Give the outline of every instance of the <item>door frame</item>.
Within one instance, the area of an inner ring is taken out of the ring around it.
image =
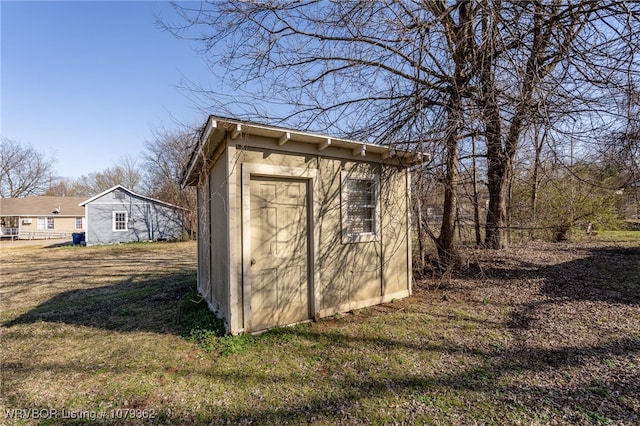
[[[251,163],[242,163],[241,168],[242,228],[242,267],[243,325],[244,329],[250,331],[259,331],[251,329],[251,283],[252,279],[251,268],[251,191],[250,184],[253,177],[264,177],[282,179],[302,180],[306,181],[307,193],[307,225],[308,251],[307,264],[308,302],[310,318],[314,318],[319,309],[319,261],[318,257],[319,249],[319,199],[318,170],[310,168],[280,166]]]

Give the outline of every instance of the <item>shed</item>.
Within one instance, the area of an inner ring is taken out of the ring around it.
[[[409,153],[394,152],[387,147],[214,116],[210,115],[185,171],[183,186],[197,186],[198,232],[198,266],[197,287],[211,309],[223,317],[229,333],[253,332],[327,316],[406,297],[411,294],[410,187],[409,164],[420,159]]]
[[[107,244],[142,241],[172,240],[181,238],[184,229],[183,220],[185,209],[168,203],[138,194],[120,185],[117,185],[79,204],[85,208],[85,214],[87,222],[85,238],[87,245],[100,244]]]

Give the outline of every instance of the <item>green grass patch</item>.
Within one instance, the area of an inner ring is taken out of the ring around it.
[[[226,328],[223,320],[221,319],[209,309],[205,300],[197,291],[191,291],[185,295],[179,306],[179,314],[178,323],[182,330],[183,335],[207,351],[213,351],[219,346],[218,341],[225,336]]]
[[[587,235],[583,230],[575,230],[572,235],[572,240],[576,242],[594,242],[617,243],[636,245],[640,242],[640,230],[602,230],[595,232],[591,235]]]
[[[180,304],[179,311],[179,323],[183,331],[183,335],[190,341],[197,344],[200,348],[208,352],[216,352],[223,356],[238,354],[249,350],[255,343],[254,337],[250,335],[240,335],[236,336],[226,335],[226,330],[224,320],[220,318],[209,309],[204,298],[194,290],[185,296]]]
[[[235,336],[224,336],[221,340],[221,355],[225,356],[243,353],[249,350],[254,346],[255,342],[254,336],[246,334]]]

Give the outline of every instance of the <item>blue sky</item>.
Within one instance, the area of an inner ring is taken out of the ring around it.
[[[179,123],[198,125],[203,123],[205,115],[197,109],[185,94],[176,87],[183,78],[205,85],[215,85],[204,61],[195,51],[198,46],[192,42],[176,39],[172,35],[157,28],[153,14],[171,17],[175,15],[168,2],[88,1],[1,1],[0,5],[1,27],[1,103],[0,132],[2,136],[23,144],[28,144],[44,154],[55,157],[54,169],[58,176],[75,177],[111,167],[124,155],[137,156],[144,150],[144,142],[153,138],[153,130],[160,127],[177,128]]]

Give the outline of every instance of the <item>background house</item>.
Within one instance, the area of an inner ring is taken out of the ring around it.
[[[20,198],[0,198],[0,231],[2,237],[16,239],[30,239],[71,238],[72,233],[84,231],[86,227],[85,212],[79,205],[83,198],[74,197],[31,196]]]
[[[84,208],[87,221],[87,228],[85,238],[87,245],[117,243],[139,241],[172,240],[181,238],[183,231],[183,208],[138,194],[120,185],[117,185],[79,204]]]
[[[198,218],[198,288],[212,309],[224,317],[229,333],[253,332],[386,302],[411,294],[411,252],[409,206],[409,170],[405,167],[415,156],[395,154],[387,147],[215,117],[210,117],[188,166],[183,184],[197,186]]]

